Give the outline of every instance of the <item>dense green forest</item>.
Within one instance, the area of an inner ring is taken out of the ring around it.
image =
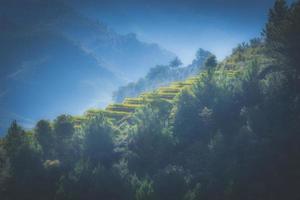
[[[0,142],[0,200],[64,199],[145,200],[196,200],[200,199],[221,200],[233,200],[237,199],[252,200],[300,200],[300,75],[300,0],[289,6],[282,0],[277,0],[269,13],[269,18],[261,37],[239,45],[228,58],[218,64],[213,55],[206,60],[204,69],[195,77],[186,81],[174,83],[167,88],[143,94],[137,98],[128,99],[122,104],[114,104],[105,110],[90,110],[83,116],[60,115],[53,121],[40,120],[33,130],[26,131],[14,121],[6,135]]]

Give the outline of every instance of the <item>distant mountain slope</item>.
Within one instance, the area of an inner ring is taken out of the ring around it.
[[[163,49],[156,44],[150,44],[139,41],[135,34],[121,35],[115,32],[103,23],[91,20],[83,16],[60,0],[45,0],[41,1],[37,0],[4,0],[4,6],[0,9],[0,13],[30,32],[42,29],[62,34],[67,38],[79,44],[86,52],[90,53],[104,66],[117,73],[126,80],[133,81],[144,75],[150,67],[159,64],[166,64],[176,56],[172,53]]]
[[[26,127],[34,123],[37,118],[51,118],[61,113],[77,114],[90,107],[103,106],[110,102],[112,92],[121,85],[142,75],[152,66],[169,61],[174,55],[154,44],[148,44],[141,42],[133,35],[120,35],[109,29],[106,25],[87,19],[60,1],[55,0],[51,1],[27,0],[22,1],[14,0],[3,0],[0,6],[0,24],[1,28],[0,39],[0,135],[4,131],[11,120],[16,119]]]

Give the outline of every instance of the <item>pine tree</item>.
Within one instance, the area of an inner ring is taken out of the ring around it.
[[[274,64],[283,72],[287,78],[287,88],[296,91],[300,92],[298,87],[296,86],[300,84],[300,55],[299,57],[300,48],[300,1],[295,2],[290,8],[284,0],[277,0],[274,6],[269,13],[269,19],[264,31],[265,40],[268,54],[275,60]]]
[[[43,152],[45,158],[50,159],[49,156],[51,156],[51,152],[53,151],[54,145],[54,136],[52,128],[49,122],[45,120],[40,120],[37,124],[35,130],[36,138],[40,145],[41,145]]]
[[[18,125],[16,121],[13,121],[9,129],[8,130],[7,136],[5,138],[4,147],[8,154],[8,156],[10,156],[16,152],[19,147],[23,144],[24,140],[25,131]]]
[[[288,22],[289,9],[287,3],[283,0],[277,0],[274,5],[274,6],[269,12],[269,18],[267,23],[263,32],[266,42],[266,47],[267,45],[269,55],[274,58],[281,64],[286,62],[286,58],[285,53],[287,48],[286,45],[286,41],[288,29],[289,29]]]
[[[170,67],[176,68],[177,67],[181,66],[182,65],[182,61],[177,57],[175,57],[170,63]]]
[[[209,57],[208,57],[205,63],[205,68],[207,69],[209,77],[211,77],[212,73],[216,67],[217,65],[217,63],[216,56],[212,55]]]

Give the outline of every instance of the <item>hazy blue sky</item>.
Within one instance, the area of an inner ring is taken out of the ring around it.
[[[169,0],[151,0],[125,0],[121,1],[113,0],[94,0],[90,1],[78,0],[75,6],[80,6],[80,10],[84,13],[89,16],[95,17],[103,21],[118,32],[123,33],[133,32],[137,34],[140,39],[150,42],[156,42],[175,53],[186,63],[190,62],[194,56],[195,51],[200,47],[211,51],[217,55],[220,60],[230,54],[232,48],[238,44],[260,35],[267,17],[268,10],[273,4],[275,0],[182,0],[177,0],[173,1]]]

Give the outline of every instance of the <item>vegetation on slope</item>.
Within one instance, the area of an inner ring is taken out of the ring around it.
[[[121,87],[116,91],[114,92],[113,97],[114,101],[118,103],[122,102],[125,98],[132,97],[136,97],[142,93],[146,92],[151,91],[160,87],[165,86],[175,81],[182,81],[186,79],[191,76],[195,76],[203,68],[205,60],[211,55],[211,53],[200,48],[196,53],[196,57],[191,64],[185,67],[180,67],[182,64],[180,60],[177,57],[170,62],[169,65],[158,65],[150,69],[148,73],[145,77],[138,80],[137,82],[133,82]]]
[[[300,42],[297,38],[300,34],[300,1],[288,7],[283,0],[278,0],[272,10],[261,41],[243,45],[235,50],[224,62],[217,64],[214,57],[207,59],[205,71],[189,81],[175,83],[168,87],[164,87],[152,93],[146,93],[137,98],[126,99],[124,103],[110,106],[104,111],[92,110],[87,112],[85,116],[75,117],[62,115],[52,122],[40,120],[33,131],[24,131],[16,122],[12,123],[5,138],[0,141],[0,190],[2,199],[107,199],[164,200],[231,199],[283,200],[288,199],[295,200],[299,199],[300,140],[299,125],[300,116],[299,65],[298,58],[294,52],[300,52]],[[107,113],[124,113],[123,117],[116,119],[112,116],[108,118]]]

